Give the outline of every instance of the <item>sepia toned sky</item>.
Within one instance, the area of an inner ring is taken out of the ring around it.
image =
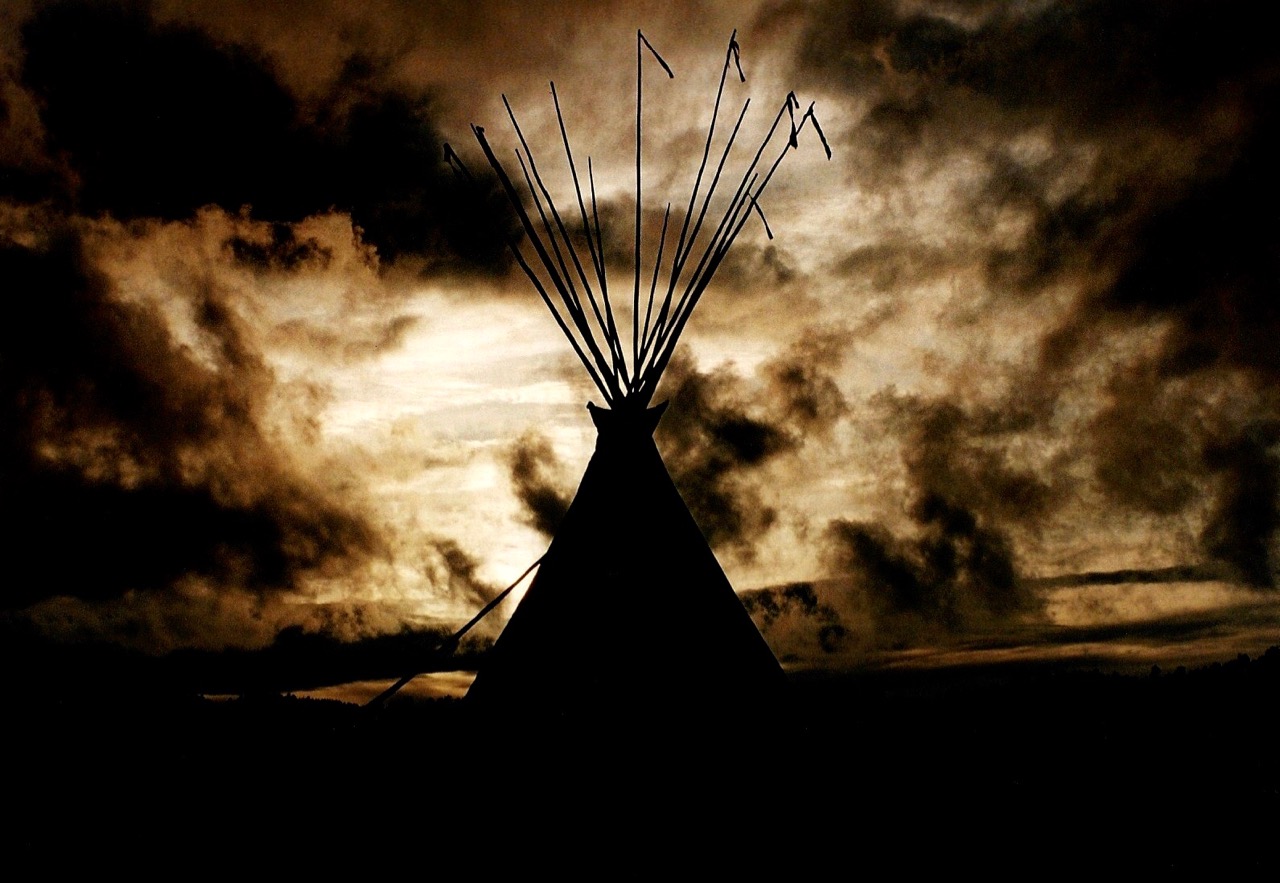
[[[888,653],[901,660],[1072,656],[1175,662],[1260,650],[1280,641],[1280,230],[1280,53],[1252,7],[1206,2],[1007,2],[509,3],[309,2],[8,2],[0,12],[0,269],[7,315],[0,327],[4,616],[66,641],[105,640],[149,651],[263,646],[289,626],[350,639],[462,622],[543,552],[595,441],[584,403],[599,396],[495,231],[502,207],[465,186],[442,160],[446,141],[477,171],[485,165],[468,125],[480,124],[507,158],[517,145],[500,98],[505,93],[563,205],[572,201],[548,85],[554,79],[579,163],[592,156],[612,279],[629,280],[634,217],[635,28],[640,27],[676,75],[645,67],[645,264],[667,207],[688,201],[730,35],[736,28],[746,83],[728,77],[726,114],[752,99],[736,161],[755,146],[789,90],[815,106],[834,158],[806,131],[762,201],[774,239],[750,222],[696,312],[657,396],[672,403],[656,436],[667,465],[734,584],[746,597],[775,652],[795,666],[843,666]]]

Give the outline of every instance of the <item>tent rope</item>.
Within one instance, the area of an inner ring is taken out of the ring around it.
[[[429,651],[428,658],[437,657],[446,657],[454,652],[464,636],[487,615],[491,612],[541,564],[546,556],[546,552],[527,567],[515,581],[486,604],[483,608],[455,633]],[[419,669],[405,675],[389,688],[365,704],[363,708],[376,710],[424,670]]]

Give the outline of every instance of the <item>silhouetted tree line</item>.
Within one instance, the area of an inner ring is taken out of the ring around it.
[[[468,670],[487,646],[487,638],[469,638],[452,654],[440,648],[452,632],[413,628],[350,642],[325,634],[304,631],[301,627],[283,629],[271,644],[260,649],[180,650],[159,657],[107,643],[64,643],[41,636],[21,623],[0,624],[0,660],[10,696],[101,692],[117,697],[126,692],[148,697],[197,694],[230,695],[280,694],[363,680],[394,679],[411,672]]]
[[[582,720],[551,734],[473,717],[463,701],[398,697],[376,713],[350,704],[257,690],[220,702],[179,690],[107,683],[85,667],[34,690],[6,692],[7,795],[13,819],[0,833],[10,847],[47,852],[71,839],[99,850],[238,851],[315,843],[317,837],[367,845],[419,830],[435,832],[430,848],[450,852],[458,836],[551,836],[537,848],[572,857],[583,842],[615,846],[636,862],[679,835],[705,845],[728,830],[742,835],[723,859],[763,862],[764,850],[783,849],[789,879],[812,879],[798,870],[839,860],[900,871],[966,868],[1041,876],[1098,871],[1259,871],[1275,861],[1274,830],[1280,815],[1280,753],[1275,750],[1274,710],[1280,693],[1280,646],[1260,657],[1134,675],[1047,665],[793,675],[792,727],[741,727],[710,739],[677,721],[652,721],[642,732],[617,721]],[[12,687],[24,674],[7,646],[5,672]],[[643,850],[630,840],[648,829]]]

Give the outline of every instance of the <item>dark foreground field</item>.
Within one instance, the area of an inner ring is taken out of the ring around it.
[[[538,732],[474,721],[460,702],[404,700],[372,715],[342,703],[274,696],[215,702],[193,697],[78,691],[74,683],[20,696],[7,718],[6,856],[49,873],[75,866],[175,873],[218,865],[284,870],[305,864],[490,879],[509,869],[591,879],[883,877],[966,871],[1032,879],[1138,871],[1172,875],[1232,872],[1267,877],[1280,863],[1279,649],[1257,659],[1137,677],[1055,669],[996,669],[795,677],[787,720],[757,731],[686,732],[679,721],[646,721],[639,728],[599,725]]]

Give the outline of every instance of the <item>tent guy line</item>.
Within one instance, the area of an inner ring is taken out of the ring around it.
[[[445,640],[436,645],[427,653],[426,659],[450,657],[467,633],[497,607],[504,600],[541,564],[545,557],[545,553],[526,568],[515,581],[493,598],[464,625]],[[421,667],[404,675],[391,686],[366,703],[364,708],[376,710],[405,686],[425,671],[426,667]]]

